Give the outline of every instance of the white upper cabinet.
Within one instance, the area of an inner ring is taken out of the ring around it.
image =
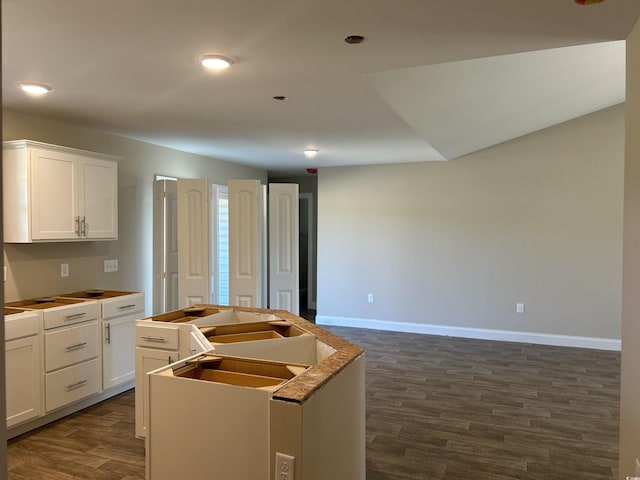
[[[117,158],[110,156],[26,140],[3,142],[3,191],[4,213],[4,241],[10,243],[21,243],[57,241],[106,240],[117,239]]]

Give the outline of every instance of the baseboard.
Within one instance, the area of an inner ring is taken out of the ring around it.
[[[51,412],[32,420],[7,429],[7,439],[13,438],[57,420],[112,397],[122,393],[135,387],[135,381],[131,380],[97,394]]]
[[[320,325],[352,327],[413,333],[446,336],[527,343],[617,351],[621,351],[621,340],[601,338],[546,334],[500,330],[484,329],[436,325],[402,322],[397,322],[369,319],[316,315],[316,324]]]

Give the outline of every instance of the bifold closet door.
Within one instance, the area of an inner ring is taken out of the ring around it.
[[[265,257],[264,247],[265,203],[266,188],[261,185],[259,180],[229,180],[228,185],[229,211],[229,303],[236,306],[265,308],[266,304],[266,296],[264,292],[266,280]]]
[[[286,310],[299,315],[299,209],[298,184],[269,184],[269,215],[268,219],[269,229],[269,293],[270,299],[269,308]]]
[[[210,235],[209,188],[208,181],[204,179],[178,179],[177,186],[178,206],[177,223],[178,231],[179,309],[196,304],[210,303],[211,293],[210,242]]]

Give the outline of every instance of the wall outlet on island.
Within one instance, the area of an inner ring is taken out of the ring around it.
[[[104,260],[104,271],[105,273],[116,272],[118,271],[118,260],[116,259],[113,259],[109,260]]]
[[[276,480],[295,480],[295,457],[278,452],[276,452],[276,467],[275,476]]]
[[[60,276],[63,277],[68,277],[69,275],[69,264],[64,263],[62,264],[61,265]]]

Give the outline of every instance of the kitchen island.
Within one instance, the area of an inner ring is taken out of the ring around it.
[[[139,320],[137,326],[147,339],[163,337],[152,333],[154,328],[161,330],[176,322],[184,329],[189,324],[192,336],[201,337],[189,346],[206,345],[199,352],[149,372],[136,372],[137,377],[143,376],[146,390],[145,406],[147,479],[152,480],[175,478],[223,478],[227,480],[360,480],[365,478],[365,416],[364,353],[361,348],[287,311],[202,305]]]

